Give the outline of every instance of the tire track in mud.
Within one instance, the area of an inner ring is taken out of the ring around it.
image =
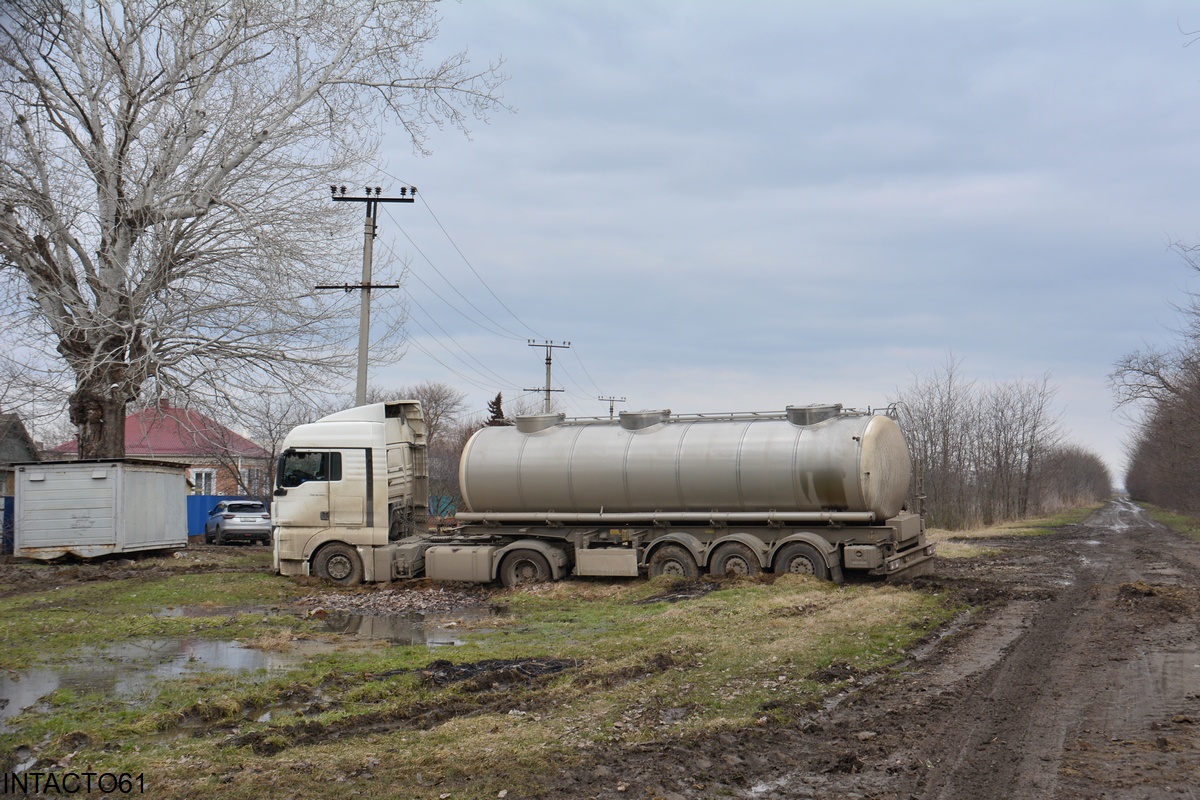
[[[747,738],[738,754],[754,753],[784,767],[721,777],[710,775],[703,791],[678,791],[678,797],[808,798],[894,800],[946,800],[1200,797],[1200,567],[1200,545],[1153,522],[1133,504],[1115,500],[1084,522],[1047,536],[995,540],[999,555],[942,562],[935,576],[917,581],[929,591],[950,591],[985,607],[959,620],[942,638],[914,651],[908,666],[845,697],[794,727]]]
[[[1119,559],[1093,552],[1101,547],[1085,544],[1083,553],[1071,542],[1060,560],[1071,559],[1069,584],[1028,617],[1025,632],[1011,644],[1006,653],[964,693],[954,709],[954,717],[926,760],[934,766],[917,790],[919,795],[940,800],[993,797],[1054,798],[1066,735],[1079,718],[1079,709],[1096,678],[1091,674],[1099,667],[1088,646],[1102,633],[1109,605],[1101,600],[1104,585],[1114,584],[1114,576],[1126,576]]]
[[[1200,546],[1152,522],[1134,505],[1118,501],[1063,533],[1021,542],[1008,557],[1000,556],[994,572],[1029,588],[1042,585],[1052,592],[1040,602],[1015,601],[991,612],[929,667],[913,673],[894,697],[877,696],[881,706],[864,718],[845,715],[836,722],[851,729],[875,724],[885,747],[862,761],[861,772],[825,782],[823,797],[857,796],[936,799],[985,798],[1197,797],[1200,768],[1200,644],[1195,615],[1200,608]],[[1014,562],[1038,571],[1016,577],[1009,568]],[[811,796],[803,788],[791,796]]]

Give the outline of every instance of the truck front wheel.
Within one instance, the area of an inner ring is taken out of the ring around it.
[[[313,560],[313,570],[319,577],[334,581],[338,583],[349,585],[361,583],[363,579],[363,566],[355,549],[347,545],[339,543],[333,543],[322,548]]]
[[[813,546],[802,542],[794,542],[781,548],[776,557],[774,569],[775,573],[806,575],[812,576],[822,580],[829,580],[829,570],[823,557]]]
[[[507,555],[501,564],[500,575],[503,585],[510,588],[521,584],[546,582],[552,579],[552,574],[549,564],[543,555],[533,550],[515,550]]]
[[[679,577],[694,580],[699,577],[699,566],[688,549],[678,544],[667,544],[656,550],[648,560],[648,572],[650,577],[667,576]]]

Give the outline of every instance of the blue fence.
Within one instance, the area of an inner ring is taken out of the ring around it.
[[[186,499],[187,503],[187,528],[189,536],[202,536],[204,532],[204,526],[207,519],[212,510],[219,502],[233,500],[259,500],[260,498],[247,496],[213,495],[188,495]]]

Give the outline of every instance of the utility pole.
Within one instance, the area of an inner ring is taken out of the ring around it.
[[[376,218],[379,203],[414,203],[417,191],[415,187],[401,187],[399,197],[381,197],[381,187],[376,186],[372,196],[372,187],[365,187],[365,196],[348,196],[346,186],[331,186],[331,199],[336,202],[362,202],[366,204],[362,274],[361,283],[357,285],[345,284],[341,286],[326,285],[314,287],[318,289],[343,289],[348,292],[357,288],[361,293],[356,396],[356,406],[365,405],[366,397],[370,310],[370,293],[373,288],[399,288],[399,284],[372,284],[373,241],[377,234]]]
[[[552,389],[551,375],[552,369],[552,351],[556,348],[570,348],[570,342],[555,343],[549,340],[540,343],[533,340],[526,340],[529,347],[545,347],[546,351],[545,361],[546,371],[546,382],[545,387],[537,389],[525,389],[525,391],[544,391],[545,395],[544,408],[544,413],[551,413],[551,399],[550,395],[552,391],[564,391],[561,389]]]
[[[598,397],[598,401],[606,401],[609,403],[610,417],[610,421],[614,416],[614,404],[618,402],[626,402],[626,398],[622,397],[618,398],[614,397]]]

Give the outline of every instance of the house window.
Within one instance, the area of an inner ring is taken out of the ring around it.
[[[216,469],[191,469],[190,474],[194,489],[194,493],[200,495],[216,495]]]

